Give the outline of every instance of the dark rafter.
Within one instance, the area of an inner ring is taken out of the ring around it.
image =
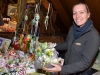
[[[60,1],[58,0],[50,0],[53,6],[55,7],[56,11],[58,11],[58,14],[65,26],[66,26],[67,22],[68,23],[72,24],[71,23],[70,19],[69,19],[67,14]],[[67,26],[69,27],[69,25]],[[68,27],[66,27],[66,28],[67,28]],[[68,28],[68,29],[69,29],[70,28]]]
[[[60,0],[61,3],[63,7],[68,15],[69,19],[72,21],[73,20],[72,17],[72,13],[68,7],[65,1],[66,0]]]
[[[79,2],[85,3],[85,0],[79,0]]]

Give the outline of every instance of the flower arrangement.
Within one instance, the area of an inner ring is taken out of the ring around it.
[[[48,67],[53,67],[49,64],[52,63],[59,64],[59,61],[62,59],[58,57],[58,53],[55,49],[54,47],[55,45],[53,42],[50,46],[50,44],[46,42],[43,43],[38,43],[38,45],[36,49],[35,50],[35,63],[36,69],[40,69],[45,66]],[[52,46],[51,47],[51,45],[52,45]]]
[[[5,53],[1,59],[0,57],[0,75],[3,74],[1,75],[5,75],[5,73],[8,75],[8,74],[11,75],[23,75],[30,74],[36,72],[34,65],[34,57],[33,59],[34,55],[32,54],[24,54],[24,52],[22,51],[18,51],[11,49],[9,50],[7,50],[9,51]]]
[[[99,49],[96,59],[96,60],[93,65],[92,68],[99,70],[100,70],[100,46]]]
[[[99,65],[100,65],[100,46],[99,48],[99,52],[97,56],[97,58],[95,63]]]

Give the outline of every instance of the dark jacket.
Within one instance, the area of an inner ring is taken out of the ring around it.
[[[73,30],[73,26],[71,26],[70,30],[69,30],[67,38],[65,42],[58,44],[57,45],[55,48],[57,49],[55,50],[67,50],[66,54],[65,55],[65,65],[63,65],[60,74],[61,72],[61,75],[64,75],[62,74],[66,75],[72,74],[80,72],[83,72],[90,67],[91,67],[92,62],[98,51],[98,50],[100,43],[100,37],[98,32],[94,27],[92,24],[90,28],[89,26],[89,29],[84,33],[86,34],[84,34],[80,37],[74,40]]]

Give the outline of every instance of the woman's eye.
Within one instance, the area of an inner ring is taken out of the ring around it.
[[[76,13],[73,13],[74,16]]]
[[[85,12],[80,12],[82,14]]]

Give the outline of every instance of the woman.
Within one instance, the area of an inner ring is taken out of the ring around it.
[[[56,45],[55,49],[58,50],[66,50],[67,48],[67,51],[65,55],[64,65],[60,66],[55,64],[50,64],[55,67],[53,68],[42,68],[45,70],[49,72],[60,72],[60,75],[92,75],[91,72],[91,68],[93,60],[96,55],[97,54],[100,43],[100,39],[98,31],[94,28],[93,23],[89,18],[90,18],[90,13],[89,9],[87,5],[83,3],[79,3],[73,6],[73,18],[74,20],[73,25],[69,30],[66,41],[62,43]]]

